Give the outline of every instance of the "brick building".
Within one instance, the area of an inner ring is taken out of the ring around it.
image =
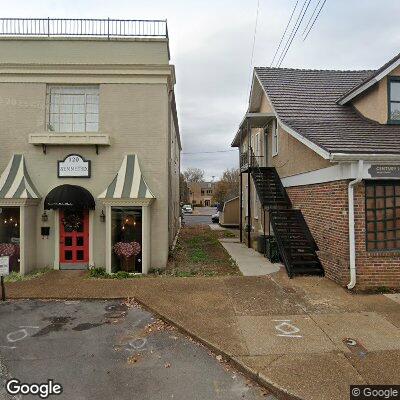
[[[213,198],[215,183],[213,182],[192,182],[188,184],[189,188],[189,200],[192,205],[199,206],[205,206],[209,207],[213,205]]]
[[[341,285],[360,290],[400,287],[400,54],[377,70],[348,71],[328,70],[304,70],[277,68],[255,68],[248,109],[231,146],[239,148],[241,173],[241,239],[250,246],[256,247],[259,238],[273,236],[289,274],[324,274]]]

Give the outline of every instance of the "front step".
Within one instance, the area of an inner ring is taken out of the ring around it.
[[[285,265],[289,277],[296,275],[324,275],[324,270],[320,261],[316,253],[318,247],[312,236],[304,217],[300,210],[283,210],[270,210],[270,220],[281,257]]]

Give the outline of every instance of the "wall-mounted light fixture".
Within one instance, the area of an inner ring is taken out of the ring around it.
[[[100,216],[100,220],[101,222],[105,222],[106,218],[106,217],[103,210],[102,209]]]
[[[46,212],[47,211],[44,211],[41,217],[42,222],[47,222],[48,220],[48,216]]]

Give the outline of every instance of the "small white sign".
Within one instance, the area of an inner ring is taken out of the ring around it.
[[[90,161],[85,160],[83,157],[77,154],[72,154],[67,156],[64,160],[58,162],[58,178],[71,177],[85,177],[90,178],[90,170],[91,168]]]
[[[0,276],[4,276],[9,275],[9,256],[1,256],[0,259]]]

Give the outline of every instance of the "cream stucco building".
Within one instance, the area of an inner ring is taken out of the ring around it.
[[[174,91],[175,71],[170,62],[166,21],[92,21],[88,28],[88,22],[66,21],[60,27],[57,21],[45,19],[34,24],[25,19],[24,25],[4,24],[0,42],[0,255],[9,257],[10,269],[24,274],[35,268],[50,267],[57,269],[86,268],[93,265],[112,271],[147,272],[152,268],[162,268],[166,265],[169,249],[179,229],[179,179],[181,146]]]

